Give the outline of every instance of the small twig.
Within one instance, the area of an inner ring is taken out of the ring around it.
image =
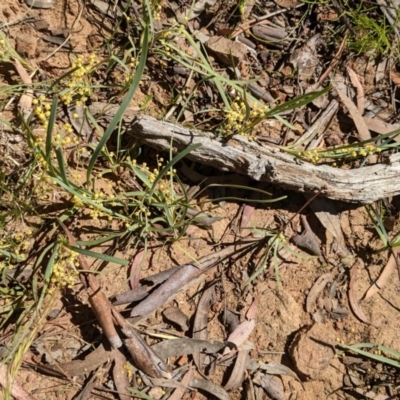
[[[249,29],[254,23],[259,23],[259,22],[273,17],[274,16],[285,13],[289,10],[285,9],[281,9],[263,16],[261,17],[256,17],[242,24],[231,34],[231,38],[234,39],[235,37]],[[296,9],[301,7],[305,5],[302,3],[292,8]]]
[[[106,336],[113,349],[118,348],[122,346],[122,342],[114,326],[113,320],[111,312],[112,306],[102,290],[95,276],[91,273],[85,272],[80,273],[81,282],[89,292],[89,301],[98,320],[103,330],[104,335]],[[67,227],[59,220],[58,222],[63,229],[71,246],[77,247],[76,241]],[[89,271],[90,269],[84,257],[80,254],[78,254],[78,259],[84,271]]]
[[[340,60],[349,34],[349,31],[346,31],[345,35],[337,52],[333,58],[332,59],[329,66],[319,78],[318,80],[318,84],[321,85],[324,80],[328,77],[330,73]]]

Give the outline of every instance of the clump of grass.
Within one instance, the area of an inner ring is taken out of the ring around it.
[[[364,163],[371,155],[381,154],[396,149],[400,147],[400,143],[390,140],[400,133],[400,128],[389,133],[377,136],[371,139],[351,144],[340,145],[332,148],[307,150],[298,149],[299,145],[282,147],[282,150],[303,160],[314,164],[329,163],[333,166],[338,166],[339,161],[340,163],[358,160],[364,160]],[[308,142],[307,141],[301,145],[306,147]]]
[[[349,41],[348,45],[350,49],[360,54],[364,54],[373,51],[376,56],[386,56],[395,51],[393,44],[394,26],[388,23],[385,17],[375,10],[369,9],[371,10],[356,10],[347,14],[351,20],[356,36],[354,39]],[[371,12],[374,15],[370,16]]]
[[[357,343],[349,345],[342,343],[338,343],[337,346],[345,350],[381,363],[398,368],[400,368],[400,353],[388,347],[371,343]]]
[[[176,62],[199,76],[199,80],[195,87],[201,84],[205,81],[210,81],[216,89],[220,98],[220,108],[215,108],[211,110],[202,110],[203,115],[208,112],[213,115],[215,120],[219,121],[215,129],[221,135],[227,136],[237,134],[248,137],[250,140],[254,139],[252,132],[255,126],[267,118],[275,117],[285,125],[295,129],[278,114],[296,109],[312,101],[328,91],[329,87],[320,91],[304,95],[275,107],[271,108],[250,94],[246,89],[247,81],[235,80],[225,76],[214,68],[208,56],[205,48],[197,43],[192,34],[182,25],[176,24],[169,29],[158,34],[157,43],[154,49],[155,53],[161,56],[162,66],[167,66],[169,62]],[[174,43],[175,38],[186,41],[190,51],[185,51]],[[236,96],[232,101],[228,94],[228,90],[236,92]],[[195,92],[195,88],[185,102],[185,107],[193,97]],[[184,109],[178,115],[178,120],[183,115]]]

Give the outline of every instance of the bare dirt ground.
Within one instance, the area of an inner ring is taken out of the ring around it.
[[[204,177],[223,175],[233,181],[271,193],[271,198],[287,196],[283,201],[263,205],[230,200],[212,201],[221,197],[251,198],[251,191],[237,188],[209,188],[198,199],[199,209],[221,218],[206,227],[191,226],[182,239],[171,243],[156,233],[150,238],[139,276],[142,286],[148,277],[219,251],[222,245],[255,236],[254,229],[277,232],[282,230],[288,249],[281,247],[275,257],[268,257],[264,270],[248,286],[243,284],[255,271],[263,253],[251,252],[240,257],[233,255],[209,270],[157,310],[134,322],[135,329],[142,333],[148,346],[173,338],[194,338],[222,342],[228,340],[229,330],[224,323],[224,312],[229,309],[240,323],[254,321],[254,326],[238,341],[240,353],[245,359],[239,379],[232,387],[227,398],[238,399],[377,399],[400,398],[400,381],[398,368],[344,350],[339,344],[372,343],[400,351],[399,336],[400,281],[396,270],[380,292],[365,300],[361,300],[387,263],[390,251],[373,252],[383,246],[363,205],[335,202],[335,206],[346,253],[338,251],[337,237],[323,225],[309,205],[301,211],[314,234],[313,243],[318,249],[312,257],[295,245],[294,237],[306,229],[298,213],[307,202],[308,196],[211,168],[196,165]],[[87,293],[76,286],[72,291],[64,290],[59,293],[42,328],[25,354],[15,381],[35,399],[118,398],[109,367],[116,360],[109,356],[94,371],[60,374],[70,361],[85,358],[103,339],[96,317],[89,305]],[[113,19],[107,19],[89,2],[59,0],[51,9],[30,8],[22,1],[4,0],[0,6],[0,23],[11,44],[34,68],[38,67],[43,80],[56,79],[71,69],[71,53],[87,56],[102,51],[104,40],[111,37]],[[158,58],[150,55],[146,74],[129,107],[130,111],[160,117],[172,101],[171,83],[183,81],[182,75],[173,75],[168,83],[157,65]],[[259,75],[274,98],[284,102],[300,94],[310,81],[296,81],[291,63],[284,57],[279,72],[268,44],[257,43],[257,56],[262,62]],[[129,261],[128,266],[96,261],[89,268],[102,272],[96,276],[104,293],[113,301],[117,295],[137,286],[133,264],[138,251],[131,240],[119,245],[113,256]],[[190,365],[195,377],[213,382],[221,388],[228,384],[240,355],[230,361],[213,363],[199,374],[199,362],[194,354],[170,356],[166,363],[174,369]],[[3,124],[0,137],[1,167],[4,174],[10,174],[30,160],[26,137]],[[376,68],[379,63],[368,55],[355,57],[348,53],[345,64],[361,77],[365,94],[376,93]],[[78,241],[96,239],[99,231],[111,228],[106,220],[95,220],[83,213],[74,217],[68,227]],[[171,395],[171,386],[164,380],[143,380],[134,363],[128,384],[155,399]],[[70,202],[62,192],[55,191],[51,197],[43,199],[41,215],[24,216],[24,224],[40,225],[44,214],[49,219],[56,218],[66,202]],[[344,110],[329,125],[330,141],[339,143],[355,129]],[[289,129],[272,118],[258,126],[256,135],[278,140]],[[391,213],[387,219],[389,236],[393,238],[400,229],[398,197],[386,200]],[[21,82],[11,63],[1,63],[0,89]],[[213,32],[228,29],[227,15],[221,12],[224,6],[217,3],[205,18],[215,17]],[[178,398],[224,398],[203,389],[184,392]],[[117,92],[94,92],[92,100],[118,104]],[[96,190],[113,190],[121,183],[117,178],[96,180]],[[318,78],[329,62],[330,56],[319,53],[312,75]],[[199,310],[206,314],[205,336],[195,335],[194,326]],[[12,104],[2,107],[1,118],[15,122],[17,118],[14,98]],[[291,120],[298,130],[287,135],[289,141],[304,131],[304,115]],[[146,147],[140,157],[142,162],[154,163],[157,152]],[[5,346],[14,332],[12,324],[3,329],[2,341]],[[249,62],[240,66],[243,78],[255,76]],[[91,246],[93,252],[108,253],[110,243]],[[334,54],[341,43],[327,43],[323,53]],[[188,187],[196,185],[181,171],[178,163],[177,174]],[[200,299],[212,284],[214,292],[206,306]],[[185,8],[175,3],[162,9],[162,19],[169,17],[170,8]],[[322,20],[339,17],[322,14],[329,9],[322,7],[315,15]],[[177,122],[188,124],[195,118],[192,110]],[[44,246],[50,235],[46,235],[33,242],[36,247]],[[19,231],[18,221],[6,226],[7,232]],[[128,315],[133,306],[117,305],[119,311]],[[197,126],[208,129],[213,125],[204,118]],[[309,40],[311,28],[303,29],[303,43]],[[388,96],[387,81],[382,81],[382,97]],[[211,101],[204,92],[204,108],[210,108]],[[52,54],[56,47],[67,39],[67,46]],[[201,19],[193,22],[194,29],[205,26]],[[388,105],[383,111],[393,116],[397,113]],[[168,318],[165,311],[181,310]],[[75,173],[84,172],[84,166],[76,166]],[[249,211],[249,220],[244,222],[244,210]],[[255,314],[246,318],[249,309],[256,309]],[[57,375],[48,365],[59,366]],[[295,52],[304,48],[300,44],[293,47]],[[349,296],[355,296],[356,302],[350,305]],[[281,364],[285,369],[279,370],[273,362]],[[302,109],[295,113],[315,112]],[[366,319],[361,321],[360,307]],[[174,382],[182,381],[183,372]],[[182,314],[188,319],[180,324]]]

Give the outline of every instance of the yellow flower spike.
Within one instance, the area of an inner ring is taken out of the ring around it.
[[[33,99],[32,102],[33,105],[37,105],[39,103],[38,99]]]

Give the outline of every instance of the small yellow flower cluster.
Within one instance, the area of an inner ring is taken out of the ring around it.
[[[32,100],[32,104],[35,106],[34,109],[34,113],[37,118],[45,129],[48,125],[48,120],[50,116],[50,111],[51,107],[50,100],[46,99],[45,95],[41,94],[39,97]]]
[[[306,160],[315,164],[322,160],[333,159],[354,159],[360,157],[367,157],[380,152],[383,150],[379,147],[376,147],[369,144],[362,147],[358,146],[343,148],[337,148],[322,150],[317,150],[315,149],[303,152],[299,152],[297,155]],[[337,166],[335,162],[333,166]]]
[[[75,252],[66,247],[62,247],[60,251],[60,255],[57,260],[57,262],[53,265],[52,274],[50,281],[53,287],[66,287],[72,289],[73,285],[77,279],[79,275],[77,269],[80,265],[78,259],[78,253]]]
[[[124,364],[123,368],[125,371],[129,379],[130,380],[131,380],[133,376],[133,372],[131,366],[127,364]]]
[[[0,61],[6,61],[2,59],[6,58],[5,57],[6,49],[6,43],[4,39],[0,39]]]
[[[107,217],[108,221],[111,222],[113,217],[102,210],[101,207],[103,203],[112,200],[112,205],[117,205],[114,201],[115,196],[111,195],[107,196],[104,192],[96,191],[91,194],[91,202],[83,200],[90,197],[84,192],[81,197],[74,195],[71,200],[75,207],[82,209],[87,209],[89,215],[92,219],[97,220],[103,217]]]
[[[71,144],[78,146],[80,142],[78,137],[74,134],[74,131],[72,127],[69,123],[64,123],[61,127],[60,125],[58,132],[60,133],[55,133],[52,138],[52,145],[57,148],[69,146]]]
[[[64,84],[66,85],[66,89],[62,91],[60,98],[67,105],[71,104],[74,100],[76,105],[84,105],[90,95],[92,90],[91,87],[90,75],[94,72],[98,63],[97,57],[92,53],[87,61],[80,55],[72,64],[72,70],[66,79],[68,80]]]
[[[136,72],[136,69],[139,62],[135,57],[131,57],[131,58],[128,65],[130,70],[127,74],[124,80],[125,83],[130,83],[134,77]]]
[[[245,103],[240,97],[236,97],[231,105],[231,109],[226,111],[227,117],[223,129],[223,133],[228,135],[233,134],[239,134],[248,137],[251,141],[252,137],[250,131],[252,126],[256,124],[258,119],[261,119],[265,113],[269,108],[266,106],[260,107],[256,102],[253,108],[247,116],[248,111]]]
[[[161,13],[162,5],[161,6],[162,0],[151,0],[150,3],[150,7],[153,15],[153,19],[156,21],[160,21],[161,17]]]
[[[156,191],[160,192],[164,196],[164,200],[167,204],[171,204],[174,196],[173,190],[170,183],[167,178],[176,174],[176,169],[172,169],[166,173],[166,178],[160,179],[157,184]],[[158,158],[157,163],[157,167],[152,170],[148,167],[146,163],[142,163],[142,165],[138,167],[146,174],[148,179],[152,185],[156,180],[164,166],[164,158]],[[131,164],[136,165],[136,160],[133,160]]]
[[[32,232],[31,228],[25,231],[19,230],[10,235],[9,232],[3,231],[0,241],[0,248],[2,248],[24,259],[27,257],[27,252],[31,245],[32,239],[31,241]],[[9,264],[9,268],[13,268],[11,264]]]

